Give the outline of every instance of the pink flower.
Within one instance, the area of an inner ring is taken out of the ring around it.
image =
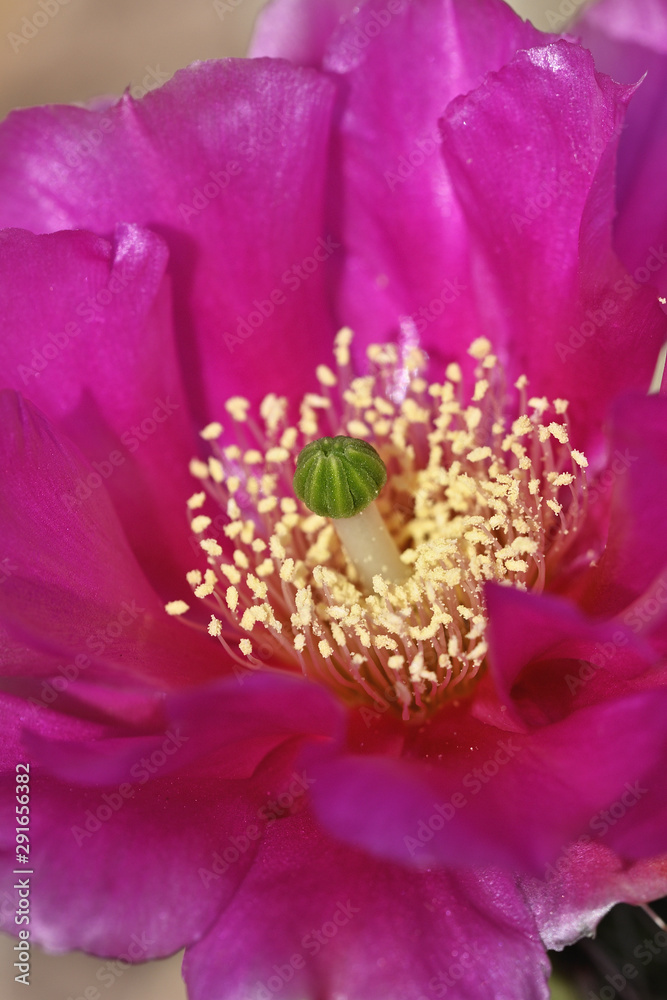
[[[0,206],[3,292],[2,492],[3,767],[11,808],[3,819],[3,927],[12,929],[19,853],[30,861],[30,934],[51,950],[76,948],[138,962],[187,947],[184,972],[192,1000],[323,997],[547,997],[545,951],[588,934],[611,904],[655,898],[667,888],[665,626],[667,602],[667,411],[663,395],[647,395],[667,324],[651,282],[629,275],[612,251],[615,152],[633,87],[611,82],[577,43],[541,35],[494,0],[369,0],[361,5],[280,0],[265,13],[254,43],[258,60],[197,64],[140,101],[16,112],[0,127]],[[296,506],[290,488],[294,459],[304,440],[341,431],[369,439],[384,455],[391,475],[380,508],[414,575],[403,585],[378,578],[363,592],[330,527]],[[29,855],[17,845],[13,800],[17,762],[30,764]]]
[[[652,279],[663,295],[667,292],[667,252],[663,243],[667,227],[667,196],[664,182],[663,167],[667,153],[667,103],[664,98],[667,81],[667,7],[663,0],[645,0],[637,5],[624,0],[605,0],[589,8],[575,29],[593,53],[599,68],[621,82],[641,83],[629,107],[626,125],[619,147],[616,235],[618,252],[631,274],[640,269],[640,279],[648,266],[653,269]],[[647,246],[658,243],[660,270],[655,274],[655,261],[647,262]]]

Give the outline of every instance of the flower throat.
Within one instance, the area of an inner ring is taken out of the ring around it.
[[[483,668],[487,654],[484,584],[488,581],[539,591],[584,517],[586,457],[569,446],[567,400],[527,397],[525,375],[516,380],[517,416],[507,415],[505,375],[487,339],[477,339],[468,350],[475,363],[475,381],[467,395],[460,366],[448,364],[442,382],[425,381],[426,355],[414,347],[401,356],[396,344],[372,345],[366,350],[371,374],[355,378],[350,358],[351,331],[345,327],[335,338],[336,372],[323,364],[315,370],[320,389],[303,397],[298,424],[289,424],[287,399],[269,393],[260,404],[258,421],[244,397],[229,398],[225,407],[234,424],[235,442],[223,444],[223,426],[212,423],[201,432],[213,451],[207,462],[193,460],[189,468],[201,487],[187,502],[191,526],[209,566],[186,574],[189,585],[211,614],[208,631],[238,665],[292,670],[330,686],[347,704],[393,705],[404,720],[422,720],[448,700],[466,696]],[[387,481],[375,504],[400,556],[405,578],[396,583],[377,574],[364,586],[330,519],[310,512],[293,496],[292,477],[301,448],[320,437],[344,435],[372,444],[387,468]],[[184,600],[167,604],[168,614],[183,615],[190,609]]]

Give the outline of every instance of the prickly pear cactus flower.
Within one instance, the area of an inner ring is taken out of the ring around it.
[[[597,67],[623,83],[642,82],[629,107],[619,148],[617,171],[617,214],[614,224],[618,253],[631,274],[646,266],[646,248],[650,243],[663,248],[650,265],[654,275],[652,280],[663,296],[667,293],[667,253],[663,244],[667,230],[667,192],[663,182],[662,167],[667,157],[667,103],[664,96],[667,85],[667,5],[664,0],[634,4],[629,0],[604,0],[587,8],[573,29],[594,54]]]
[[[15,112],[0,127],[2,552],[2,765],[7,807],[2,818],[2,928],[18,935],[27,967],[31,943],[139,962],[185,949],[184,975],[191,1000],[410,1000],[547,998],[548,950],[586,936],[615,901],[645,902],[667,891],[667,671],[667,409],[658,361],[667,326],[652,276],[664,262],[664,231],[653,233],[630,272],[612,247],[617,145],[637,86],[613,82],[575,40],[540,34],[497,0],[275,0],[260,19],[250,60],[197,63],[142,99]]]

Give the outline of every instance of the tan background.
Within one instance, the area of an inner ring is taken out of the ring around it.
[[[101,94],[119,94],[129,85],[135,97],[157,85],[155,81],[194,60],[245,54],[253,22],[265,0],[242,0],[221,19],[209,0],[68,0],[26,44],[11,45],[10,33],[21,34],[24,16],[30,19],[40,9],[38,0],[0,0],[0,119],[14,107],[45,103],[81,102]],[[0,996],[5,1000],[77,1000],[86,996],[86,989],[100,984],[95,975],[105,962],[83,955],[47,956],[34,949],[30,989],[13,982],[12,940],[0,934]],[[185,990],[180,977],[180,955],[169,960],[126,969],[109,988],[100,985],[100,994],[107,1000],[185,1000]],[[544,11],[558,12],[561,0],[516,0],[512,6],[540,27],[548,27]],[[576,0],[562,0],[566,5],[581,6]],[[43,0],[50,9],[56,0]]]
[[[255,16],[266,0],[233,0],[234,9],[219,16],[210,0],[60,0],[62,5],[43,27],[25,29],[36,33],[29,41],[12,44],[11,35],[20,35],[26,17],[29,21],[40,9],[38,0],[0,0],[0,119],[14,107],[36,104],[82,101],[101,94],[119,94],[129,85],[138,90],[151,71],[170,74],[194,60],[244,54]],[[544,12],[550,9],[558,14],[559,6],[580,8],[585,0],[516,0],[512,5],[525,17],[531,17],[540,28],[548,26]],[[58,0],[42,0],[50,10]]]

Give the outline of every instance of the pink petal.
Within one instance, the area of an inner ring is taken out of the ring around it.
[[[474,262],[473,294],[486,311],[487,323],[511,360],[512,372],[526,371],[534,391],[569,399],[574,440],[580,447],[596,437],[611,399],[632,385],[647,391],[666,327],[665,318],[649,290],[632,286],[611,251],[614,155],[630,90],[595,73],[591,54],[563,40],[553,45],[520,54],[494,78],[487,89],[452,102],[445,114],[443,151],[473,236],[472,257]]]
[[[399,330],[408,338],[418,335],[429,351],[450,360],[483,331],[473,294],[469,257],[469,237],[451,178],[442,160],[439,119],[450,100],[480,85],[486,96],[486,75],[506,63],[520,49],[540,43],[544,36],[518,18],[506,5],[487,0],[472,5],[464,0],[433,0],[401,5],[394,15],[383,0],[371,0],[358,8],[333,37],[324,66],[344,78],[346,98],[340,128],[339,150],[343,180],[343,229],[347,250],[340,318],[357,330],[361,342],[385,340]]]
[[[35,402],[82,450],[94,465],[79,482],[76,477],[59,500],[76,513],[89,493],[105,483],[142,566],[167,598],[192,566],[184,504],[194,485],[186,467],[195,446],[173,346],[169,289],[164,277],[168,254],[162,239],[135,226],[121,225],[112,244],[87,232],[72,232],[38,237],[21,230],[5,231],[0,238],[0,293],[5,304],[0,321],[1,384],[16,389]]]
[[[240,685],[236,677],[185,692],[170,692],[154,700],[154,717],[141,720],[140,725],[118,724],[110,730],[82,719],[83,731],[58,732],[55,744],[52,731],[44,728],[41,712],[38,729],[34,720],[24,735],[23,744],[32,759],[63,781],[78,784],[112,784],[124,780],[130,765],[145,753],[157,748],[167,732],[183,733],[187,746],[160,770],[165,774],[192,764],[204,769],[215,779],[249,778],[268,755],[284,744],[310,740],[319,748],[339,741],[343,725],[343,711],[325,689],[303,680],[275,672],[258,674]]]
[[[537,920],[545,947],[560,949],[584,936],[590,936],[600,918],[618,901],[637,905],[662,896],[667,892],[667,857],[645,860],[632,865],[624,864],[615,853],[600,843],[593,843],[588,832],[566,847],[542,879],[522,879],[521,887]]]
[[[281,790],[292,780],[294,748],[288,743],[258,768],[252,779],[244,783],[213,777],[206,763],[179,767],[187,733],[166,731],[156,751],[139,747],[118,781],[86,788],[59,781],[42,766],[31,764],[31,935],[50,950],[81,948],[94,954],[139,961],[166,955],[202,936],[220,909],[233,896],[251,864],[259,838],[268,791]],[[235,834],[252,828],[256,833],[241,852],[233,847]],[[0,835],[4,844],[14,843],[14,823],[7,813]],[[10,896],[16,877],[7,864],[0,888]],[[14,788],[14,764],[2,784]],[[9,706],[20,716],[21,705]],[[20,748],[19,759],[26,760],[25,750]]]
[[[0,742],[0,760],[5,770],[3,784],[13,784],[15,761],[29,762],[31,776],[32,894],[32,920],[37,939],[51,949],[81,947],[98,954],[129,955],[135,961],[163,955],[199,937],[245,876],[265,827],[280,816],[303,807],[311,779],[297,759],[303,743],[330,741],[340,729],[341,711],[325,690],[297,678],[264,675],[251,678],[241,687],[236,679],[154,701],[154,717],[140,723],[106,722],[68,716],[46,708],[36,714],[28,704],[10,696],[0,696],[0,720],[4,720]],[[0,835],[7,842],[14,840],[10,814]],[[139,937],[145,943],[142,953],[129,949]],[[10,872],[4,883],[8,892],[15,878]],[[67,916],[60,913],[65,896],[68,900]],[[79,877],[71,884],[74,869]]]
[[[645,810],[662,811],[662,794],[652,775],[665,764],[667,711],[667,692],[659,689],[580,709],[561,721],[527,732],[506,731],[473,720],[462,707],[442,713],[419,735],[412,756],[399,759],[351,754],[315,763],[313,769],[317,782],[312,791],[316,812],[329,832],[345,841],[401,863],[427,867],[433,864],[469,866],[491,864],[539,874],[587,825],[594,815],[622,797],[628,783],[643,781],[648,787]],[[618,828],[626,857],[644,857],[648,838],[644,829]],[[651,832],[650,854],[667,850],[665,826],[656,825]],[[610,745],[623,746],[623,754],[609,754]],[[613,833],[607,843],[615,845]]]
[[[627,45],[634,43],[654,51],[667,55],[667,8],[663,0],[635,0],[631,3],[627,0],[604,0],[586,9],[585,18],[576,23],[578,32],[583,24],[592,26],[616,40]]]
[[[591,694],[582,703],[581,696],[593,674],[600,673],[600,683],[607,697],[625,692],[623,683],[649,671],[659,660],[658,652],[639,640],[629,625],[619,620],[601,622],[588,619],[567,601],[545,595],[530,594],[509,587],[489,586],[486,592],[489,627],[488,631],[490,671],[500,701],[512,715],[530,725],[539,725],[565,717],[576,707],[589,703]],[[472,711],[482,719],[477,697]]]
[[[596,615],[623,614],[623,620],[635,633],[652,632],[664,621],[667,610],[667,536],[664,518],[664,500],[667,489],[667,399],[663,396],[625,396],[615,407],[612,417],[610,470],[612,477],[611,517],[606,548],[598,564],[586,578],[582,602],[590,614]]]
[[[320,75],[278,61],[225,61],[196,64],[137,102],[127,95],[115,106],[98,112],[58,106],[13,113],[0,128],[0,225],[19,225],[41,233],[64,228],[83,228],[107,235],[123,220],[146,225],[160,233],[168,244],[175,293],[178,346],[192,403],[202,425],[222,413],[224,398],[239,393],[259,399],[268,391],[285,392],[308,383],[316,360],[327,360],[325,345],[333,330],[326,303],[327,271],[339,258],[341,248],[324,221],[332,84]],[[288,353],[276,346],[290,344]]]
[[[445,996],[445,990],[465,1000],[488,1000],[489,995],[545,1000],[547,965],[530,913],[510,877],[495,871],[414,873],[398,865],[381,862],[326,839],[306,815],[272,824],[250,873],[207,937],[185,954],[184,975],[192,1000],[209,1000],[214,996],[263,999],[277,994],[285,1000],[300,1000],[305,996],[328,998],[347,996],[369,1000],[415,1000],[424,996]]]
[[[667,86],[667,8],[662,0],[604,0],[589,7],[576,28],[586,46],[590,48],[600,69],[622,82],[642,81],[630,104],[625,130],[620,141],[618,176],[618,216],[615,224],[616,244],[619,253],[638,284],[655,284],[663,294],[667,291],[667,254],[664,243],[667,236],[667,196],[664,183],[664,164],[667,158],[667,102],[664,97]]]
[[[91,475],[91,468],[70,441],[52,427],[38,410],[11,390],[0,391],[0,462],[4,470],[3,502],[0,506],[0,531],[12,571],[0,589],[2,620],[14,640],[31,649],[72,662],[78,675],[97,676],[99,664],[114,665],[114,677],[130,677],[135,684],[157,683],[160,687],[190,683],[226,669],[224,662],[215,661],[205,640],[168,617],[133,556],[103,483],[78,505],[69,503],[79,481]]]
[[[297,65],[320,67],[328,42],[343,18],[357,6],[356,0],[320,0],[316,5],[308,0],[273,0],[261,10],[256,23],[249,53],[250,57],[263,57],[284,58]]]

